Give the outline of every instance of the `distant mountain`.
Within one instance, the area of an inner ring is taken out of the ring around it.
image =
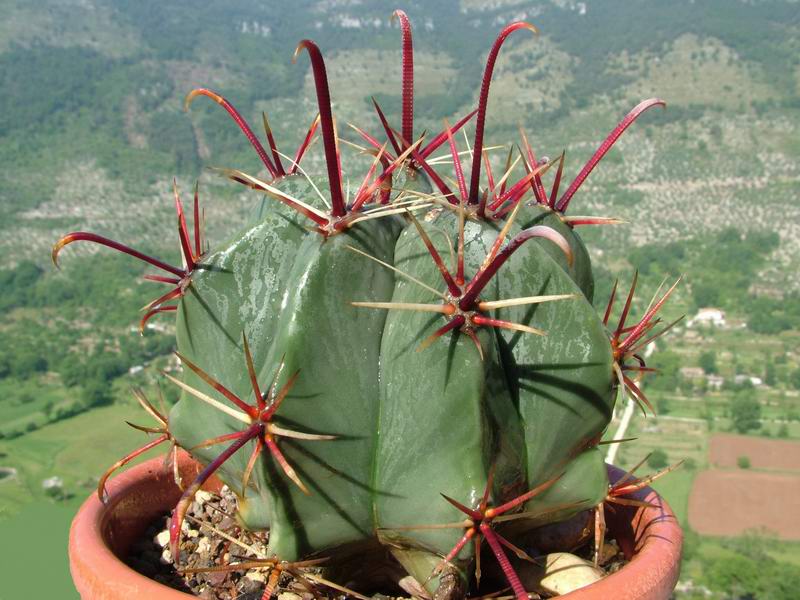
[[[158,226],[171,211],[168,193],[172,176],[186,188],[199,175],[213,233],[229,231],[254,199],[203,170],[211,164],[258,170],[257,158],[222,109],[207,100],[196,100],[189,115],[182,112],[183,96],[196,85],[223,92],[256,125],[265,109],[283,146],[292,148],[316,111],[307,58],[292,66],[291,57],[298,40],[313,37],[325,52],[338,119],[377,129],[369,98],[374,95],[394,119],[399,111],[399,33],[388,19],[393,9],[402,6],[414,22],[419,130],[440,128],[442,118],[465,114],[475,103],[486,51],[502,25],[517,18],[532,21],[543,31],[539,37],[517,33],[500,56],[489,107],[489,144],[517,143],[517,125],[523,125],[540,155],[556,156],[567,149],[566,177],[575,173],[605,134],[640,99],[656,95],[668,101],[668,110],[647,115],[626,134],[574,201],[575,212],[622,216],[632,224],[588,233],[605,253],[620,253],[636,245],[709,235],[726,227],[777,231],[781,239],[759,284],[798,287],[795,265],[800,251],[800,3],[787,1],[681,0],[614,0],[530,2],[515,0],[412,1],[306,0],[282,1],[231,0],[223,3],[141,0],[1,0],[0,39],[0,267],[11,267],[24,257],[42,263],[58,234],[79,226],[155,247],[166,237]]]

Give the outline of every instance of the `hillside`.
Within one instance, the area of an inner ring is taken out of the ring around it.
[[[51,245],[64,233],[79,229],[103,234],[172,261],[178,259],[171,186],[174,177],[186,198],[198,179],[211,244],[233,234],[260,197],[216,176],[208,167],[237,167],[256,175],[259,159],[222,108],[201,97],[184,113],[184,96],[197,86],[223,93],[259,131],[262,111],[267,112],[280,147],[293,152],[317,110],[308,58],[291,59],[298,41],[311,36],[324,51],[341,137],[357,140],[344,123],[353,122],[377,134],[380,127],[370,101],[374,95],[394,122],[400,119],[400,38],[388,15],[399,6],[407,11],[415,28],[416,132],[437,130],[475,107],[487,49],[502,25],[521,18],[537,24],[542,34],[514,33],[500,55],[489,104],[487,144],[504,146],[491,155],[498,168],[523,126],[539,157],[566,154],[564,179],[568,183],[615,124],[642,98],[661,97],[669,107],[647,112],[614,147],[573,200],[572,213],[621,217],[627,224],[580,230],[592,252],[597,280],[596,305],[604,305],[616,276],[625,288],[637,267],[641,275],[635,310],[641,311],[662,280],[685,276],[665,314],[667,320],[711,305],[725,312],[725,328],[677,326],[652,358],[663,373],[646,388],[662,417],[655,422],[635,418],[630,428],[646,449],[664,449],[671,461],[689,457],[694,465],[663,488],[684,522],[694,474],[709,466],[706,456],[712,433],[737,429],[730,407],[744,397],[754,398],[760,412],[746,433],[800,439],[800,135],[800,4],[795,0],[542,0],[378,1],[346,0],[233,0],[208,4],[187,0],[0,0],[0,307],[0,333],[10,351],[0,353],[0,468],[16,469],[14,477],[0,476],[0,513],[14,514],[29,502],[44,502],[41,479],[61,475],[68,493],[83,497],[93,485],[90,475],[134,443],[121,418],[136,414],[129,389],[139,385],[155,396],[161,369],[170,366],[172,319],[156,319],[142,338],[137,333],[138,311],[156,287],[142,280],[140,264],[89,244],[74,244],[62,254],[60,272],[49,262]],[[323,164],[319,144],[303,165],[312,173]],[[622,449],[619,464],[631,466],[643,457]],[[69,437],[75,430],[99,442],[92,447]],[[345,145],[345,166],[364,163]],[[105,427],[98,415],[114,413],[118,425]],[[177,390],[163,385],[167,403],[175,400]],[[731,552],[711,545],[710,557]],[[697,554],[689,571],[702,571]]]
[[[28,3],[3,0],[0,63],[4,93],[0,101],[0,211],[0,266],[11,266],[24,257],[42,264],[57,233],[79,225],[137,242],[157,243],[162,235],[144,225],[159,221],[171,210],[165,193],[172,176],[187,184],[200,175],[213,223],[223,229],[222,218],[234,219],[227,200],[235,193],[201,170],[209,164],[255,168],[255,155],[221,110],[207,102],[196,102],[190,115],[182,113],[182,98],[200,84],[221,91],[257,123],[260,110],[267,110],[280,140],[297,140],[315,112],[307,60],[290,61],[296,42],[310,34],[325,50],[339,119],[376,127],[369,99],[374,94],[391,115],[399,108],[399,33],[388,24],[393,3],[345,1],[261,2],[238,0],[218,6],[187,2],[46,0],[32,9]],[[703,235],[730,226],[777,230],[782,238],[764,282],[799,283],[791,262],[799,256],[798,159],[799,13],[795,2],[639,2],[605,1],[591,3],[469,2],[407,3],[416,28],[418,113],[421,127],[440,127],[441,118],[464,114],[474,105],[485,51],[502,23],[523,17],[542,29],[539,39],[520,35],[500,60],[490,110],[490,143],[517,141],[516,127],[523,124],[540,154],[555,156],[567,149],[567,173],[575,172],[602,137],[630,107],[644,97],[659,96],[669,102],[666,112],[649,115],[622,141],[577,200],[582,211],[612,213],[632,221],[633,227],[603,233],[610,248]]]

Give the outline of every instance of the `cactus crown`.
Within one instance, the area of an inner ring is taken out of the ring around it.
[[[182,266],[178,268],[100,235],[71,232],[54,245],[53,261],[70,242],[87,241],[122,251],[167,273],[145,278],[171,286],[170,291],[145,305],[141,326],[158,313],[176,312],[178,358],[184,367],[183,378],[163,374],[184,392],[167,417],[137,391],[138,400],[159,426],[138,428],[159,437],[115,463],[100,481],[98,492],[104,498],[107,476],[143,452],[165,442],[187,450],[208,466],[185,489],[171,520],[171,543],[176,564],[182,520],[197,490],[216,473],[239,495],[239,520],[250,528],[270,528],[268,560],[275,570],[319,554],[335,557],[383,542],[413,578],[433,591],[447,572],[480,581],[481,542],[485,540],[517,598],[528,597],[506,551],[526,560],[525,537],[536,527],[593,509],[600,531],[604,502],[615,502],[652,479],[632,479],[610,487],[598,447],[621,388],[652,410],[637,381],[648,370],[640,351],[657,336],[657,313],[675,286],[652,303],[639,323],[628,325],[635,279],[615,329],[607,329],[616,294],[602,317],[592,308],[593,280],[588,253],[575,229],[579,226],[618,223],[614,218],[565,215],[574,194],[616,140],[645,110],[664,103],[654,98],[640,103],[613,130],[564,192],[559,196],[565,158],[538,160],[523,130],[517,156],[510,151],[502,172],[494,172],[483,137],[492,73],[504,42],[516,30],[537,30],[526,22],[511,23],[501,31],[488,55],[476,110],[429,139],[414,139],[413,44],[408,16],[396,10],[402,36],[402,120],[398,131],[373,99],[382,133],[377,137],[352,124],[372,164],[348,194],[343,182],[342,157],[322,53],[312,40],[301,41],[294,56],[308,52],[320,110],[292,158],[279,151],[265,115],[267,150],[233,104],[215,92],[197,88],[186,97],[186,108],[198,95],[212,99],[227,111],[256,151],[269,176],[265,180],[231,168],[220,173],[265,195],[265,200],[242,231],[213,248],[204,248],[197,188],[194,195],[192,236],[175,186]],[[319,131],[322,139],[328,189],[324,194],[300,164]],[[475,133],[466,153],[459,151],[455,135],[475,117]],[[433,159],[432,153],[447,143],[450,157]],[[542,178],[556,165],[549,194]]]

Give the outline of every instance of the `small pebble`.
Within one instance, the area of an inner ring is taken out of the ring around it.
[[[245,574],[245,578],[258,582],[265,583],[266,581],[266,575],[261,571],[249,571]]]
[[[252,594],[258,592],[264,588],[263,584],[259,582],[254,581],[244,576],[239,582],[238,586],[238,590],[240,594]]]
[[[214,497],[211,493],[203,490],[199,490],[195,495],[195,501],[201,505],[203,505]]]
[[[215,588],[221,585],[228,577],[228,573],[224,572],[210,572],[205,574],[206,580],[208,581],[209,585]]]
[[[169,544],[170,534],[168,530],[163,530],[156,535],[153,539],[155,544],[162,548],[166,547]]]
[[[545,572],[539,583],[540,588],[550,593],[561,595],[566,594],[602,579],[603,571],[595,566],[590,562],[584,560],[572,554],[563,552],[557,552],[546,555],[546,563]]]
[[[609,562],[616,558],[620,551],[615,541],[613,540],[604,544],[601,555],[599,561],[600,565],[605,565]]]
[[[197,545],[196,552],[202,555],[209,553],[211,549],[211,543],[208,538],[203,537],[199,541]]]

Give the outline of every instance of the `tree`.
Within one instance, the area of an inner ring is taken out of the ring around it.
[[[54,405],[54,401],[47,401],[42,408],[42,413],[48,421],[52,419],[51,418],[53,413]]]
[[[659,448],[653,451],[648,458],[647,463],[650,468],[655,469],[660,469],[665,468],[668,464],[668,457],[665,451]]]
[[[650,380],[648,384],[653,390],[668,391],[674,391],[678,386],[679,382],[678,377],[679,369],[682,363],[682,357],[674,352],[668,351],[657,354],[657,366],[659,370],[658,375]]]
[[[82,398],[84,407],[91,407],[103,405],[111,403],[112,399],[109,388],[111,386],[105,381],[92,378],[83,384],[83,391]]]
[[[737,466],[741,469],[749,469],[751,466],[751,462],[748,456],[739,456],[737,459]]]
[[[31,392],[27,390],[23,390],[17,395],[16,400],[16,404],[20,405],[32,403],[36,398]]]
[[[755,399],[751,391],[746,391],[743,393],[739,393],[732,399],[730,412],[733,423],[733,427],[740,433],[745,433],[753,429],[757,429],[761,427],[760,417],[761,415],[761,406],[757,399]]]
[[[32,377],[35,373],[39,373],[47,371],[48,365],[47,359],[33,348],[23,348],[18,350],[12,355],[11,364],[11,374],[22,380]]]
[[[71,352],[65,355],[61,360],[57,368],[63,382],[66,386],[71,387],[80,384],[84,379],[87,369],[77,353]]]
[[[735,555],[730,557],[715,559],[707,570],[705,578],[712,589],[725,592],[736,598],[756,598],[760,585],[760,570],[756,562],[742,556]]]
[[[800,367],[791,372],[789,379],[789,383],[791,384],[793,388],[800,390]]]
[[[764,383],[769,386],[774,386],[777,380],[776,375],[776,371],[775,366],[771,359],[772,358],[767,357],[766,360],[764,374]]]
[[[718,371],[716,361],[716,356],[714,351],[707,351],[700,354],[699,359],[699,365],[703,370],[707,374],[716,374]]]
[[[692,285],[692,294],[695,307],[699,309],[700,308],[712,306],[719,304],[720,296],[720,292],[719,287],[713,284],[704,282],[697,282]]]

